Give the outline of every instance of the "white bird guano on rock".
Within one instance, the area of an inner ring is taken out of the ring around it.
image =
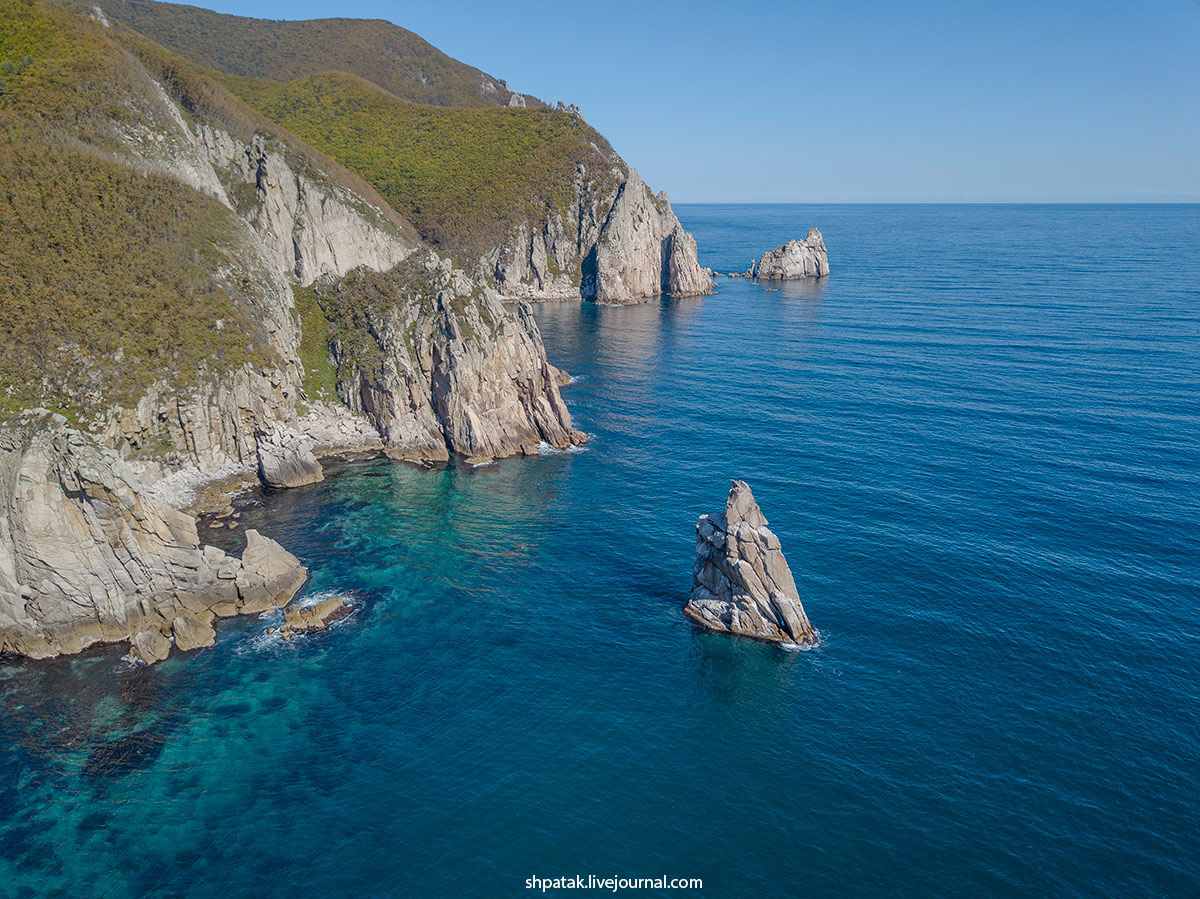
[[[698,522],[693,591],[683,612],[707,629],[800,646],[814,645],[818,639],[806,614],[777,537],[770,529],[749,487],[744,481],[733,480],[724,512],[714,515],[701,515]]]

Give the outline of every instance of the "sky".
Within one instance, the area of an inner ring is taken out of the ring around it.
[[[673,202],[1045,202],[1200,201],[1200,0],[1146,0],[1140,3],[964,0],[912,4],[877,0],[678,2],[541,3],[530,0],[338,0],[192,0],[219,11],[264,18],[362,17],[386,19],[416,32],[443,51],[544,100],[574,103],[654,189],[667,189]]]

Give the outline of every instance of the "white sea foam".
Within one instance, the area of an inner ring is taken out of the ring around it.
[[[571,454],[579,453],[588,451],[588,447],[585,446],[571,445],[564,449],[557,448],[543,441],[538,444],[538,451],[539,455],[548,455]]]
[[[292,601],[291,605],[298,608],[311,607],[336,596],[346,596],[349,604],[353,604],[351,595],[343,591],[329,590],[322,590],[304,595]]]
[[[814,629],[815,642],[811,644],[802,645],[790,642],[780,643],[780,647],[784,650],[790,652],[806,652],[814,650],[820,647],[820,633]]]

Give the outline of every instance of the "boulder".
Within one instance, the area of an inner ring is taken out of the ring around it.
[[[289,488],[302,486],[323,481],[323,470],[312,450],[312,443],[306,436],[294,434],[290,435],[280,429],[272,433],[260,434],[257,441],[258,471],[261,482],[270,487]]]
[[[251,614],[285,606],[307,580],[307,570],[298,559],[273,540],[263,536],[255,529],[246,529],[247,547],[242,556],[242,563],[235,580],[239,598],[237,611],[242,614]]]
[[[700,516],[697,527],[696,557],[692,594],[683,612],[707,629],[800,646],[815,645],[817,638],[803,607],[793,577],[785,559],[778,538],[770,529],[749,487],[744,481],[733,480],[724,513]]]
[[[138,633],[130,638],[129,643],[132,658],[145,664],[150,665],[167,658],[170,652],[171,646],[169,639],[157,630],[147,630]]]
[[[821,277],[829,274],[828,254],[819,229],[811,228],[805,241],[793,240],[763,255],[758,262],[755,276],[760,280],[790,280],[808,277]]]
[[[294,632],[309,632],[322,630],[334,622],[350,614],[352,607],[345,596],[334,596],[313,605],[293,607],[284,609],[285,621],[284,627]]]
[[[215,643],[216,636],[212,621],[213,617],[211,613],[207,613],[199,617],[188,615],[177,616],[173,621],[171,626],[176,648],[182,651],[186,651],[211,646]]]

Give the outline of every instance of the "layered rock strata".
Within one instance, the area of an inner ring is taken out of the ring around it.
[[[163,655],[164,639],[173,634],[185,645],[203,645],[207,637],[204,627],[213,615],[230,616],[286,604],[306,580],[306,569],[276,542],[247,530],[248,548],[241,559],[200,543],[194,518],[146,497],[135,474],[114,452],[67,425],[64,418],[35,410],[0,426],[0,651],[41,658],[78,652],[95,643],[131,640],[133,656],[151,662]]]
[[[820,231],[812,227],[804,241],[793,240],[763,255],[758,261],[754,276],[761,280],[789,280],[810,277],[821,277],[829,274],[828,254]]]
[[[806,647],[817,642],[816,634],[807,617],[778,539],[770,529],[748,485],[741,480],[733,480],[724,513],[701,516],[698,522],[693,590],[683,612],[707,629]]]

